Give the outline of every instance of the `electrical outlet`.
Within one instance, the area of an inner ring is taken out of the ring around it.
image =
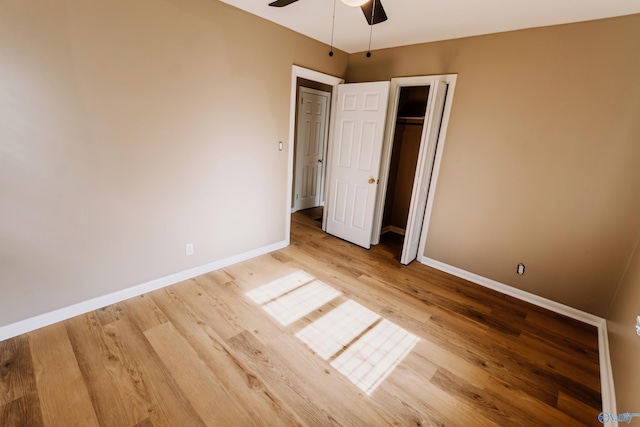
[[[636,332],[640,337],[640,316],[637,316],[636,321]]]
[[[185,251],[187,256],[193,255],[194,251],[194,247],[193,243],[187,243],[185,247]]]
[[[523,263],[519,263],[517,267],[517,271],[516,271],[518,275],[523,275],[525,270],[525,265]]]

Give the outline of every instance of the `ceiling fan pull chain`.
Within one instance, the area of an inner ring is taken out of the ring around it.
[[[372,33],[375,14],[375,10],[376,0],[372,0],[372,11],[370,28],[370,32],[368,50],[365,57],[370,58],[371,56],[371,47]]]
[[[331,42],[329,56],[331,57],[334,55],[333,48],[334,35],[335,21],[335,17],[336,1],[338,0],[334,0],[333,10],[332,25],[331,38]]]

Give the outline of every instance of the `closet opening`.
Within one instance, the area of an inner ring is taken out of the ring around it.
[[[381,241],[393,247],[399,257],[401,253],[408,221],[410,205],[425,122],[425,117],[430,88],[430,85],[416,86],[400,87],[397,112],[395,119],[395,130],[392,142],[392,149],[387,186],[384,202],[381,233]]]

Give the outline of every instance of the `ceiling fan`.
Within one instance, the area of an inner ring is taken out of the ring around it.
[[[363,0],[358,1],[356,0],[340,0],[349,6],[360,6],[369,25],[374,25],[386,21],[388,18],[381,3],[381,0]],[[276,0],[269,4],[269,6],[276,7],[285,7],[299,0]]]

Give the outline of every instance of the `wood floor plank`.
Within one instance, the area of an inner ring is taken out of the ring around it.
[[[229,274],[227,270],[225,269],[219,269],[221,270],[217,270],[207,273],[206,277],[207,276],[217,283],[224,284],[233,281],[235,278]]]
[[[408,426],[451,426],[456,425],[451,419],[446,412],[446,406],[442,406],[432,405],[426,402],[417,400],[414,396],[408,396],[395,388],[393,383],[389,381],[384,390],[376,391],[377,405],[380,408],[395,415],[399,421],[399,425]],[[493,424],[487,427],[494,427],[497,425]]]
[[[359,295],[365,294],[369,296],[368,301],[377,301],[383,309],[399,311],[409,316],[413,319],[419,322],[423,322],[429,319],[433,313],[430,311],[428,306],[421,301],[415,298],[409,298],[406,293],[400,291],[375,278],[370,277],[366,275],[358,277],[358,282],[363,284],[364,288]]]
[[[123,352],[119,343],[120,338],[112,328],[107,330],[108,325],[103,327],[95,313],[88,313],[65,321],[67,332],[90,395],[93,405],[101,425],[117,427],[134,425],[148,417],[148,411],[149,403],[140,392],[136,383],[137,371],[130,366],[129,355]]]
[[[421,284],[436,293],[449,295],[456,294],[461,297],[460,301],[470,300],[482,305],[491,310],[499,309],[505,311],[526,312],[534,306],[510,296],[488,288],[483,287],[463,279],[456,277],[434,268],[416,263],[412,263],[403,267],[401,271],[402,276],[406,281]]]
[[[205,317],[200,321],[209,321],[216,324],[218,333],[225,339],[229,338],[245,330],[240,319],[236,316],[233,308],[228,305],[228,302],[214,294],[208,294],[195,279],[183,282],[167,293],[176,301],[180,301],[183,305],[185,300],[189,300],[189,309],[201,317]],[[206,281],[206,278],[201,278],[200,281]]]
[[[120,319],[124,317],[123,307],[121,303],[117,303],[95,310],[95,314],[100,321],[102,325],[106,325],[110,323]]]
[[[292,337],[282,335],[267,347],[261,344],[250,332],[246,331],[231,339],[230,344],[239,351],[254,368],[263,375],[274,388],[278,388],[280,394],[296,400],[308,402],[305,420],[309,425],[340,425],[344,426],[395,425],[395,417],[367,404],[369,398],[346,379],[318,357],[307,350],[303,352],[298,351],[300,343]],[[300,378],[305,378],[305,385],[301,387]]]
[[[144,294],[137,297],[124,301],[122,305],[127,313],[127,317],[143,331],[153,328],[169,321],[163,311],[155,304],[150,296],[146,294]]]
[[[597,418],[601,411],[601,409],[594,408],[575,398],[568,395],[560,391],[558,399],[558,409],[563,411],[577,421],[586,425],[599,425]]]
[[[567,357],[567,352],[559,349],[554,346],[550,346],[533,338],[533,340],[528,333],[523,332],[518,340],[508,340],[503,337],[497,336],[490,336],[488,339],[492,342],[524,357],[542,368],[546,369],[559,375],[563,375],[575,381],[596,391],[600,391],[600,378],[598,366],[588,359]]]
[[[174,377],[167,370],[159,357],[140,329],[126,317],[111,324],[121,339],[121,348],[129,355],[128,360],[129,367],[128,372],[140,393],[148,403],[147,410],[147,417],[138,424],[145,425],[167,426],[186,425],[197,427],[206,425],[194,409],[188,396],[183,393]],[[130,313],[129,306],[126,313]]]
[[[197,301],[201,313],[215,313],[225,319],[231,324],[235,325],[224,338],[229,338],[242,330],[249,330],[265,342],[283,333],[283,328],[279,326],[277,322],[263,316],[256,316],[256,304],[252,302],[243,294],[241,289],[237,284],[237,279],[222,284],[216,283],[209,275],[203,275],[196,279],[197,285],[191,290],[201,294]],[[213,311],[208,308],[212,303],[214,306]]]
[[[60,323],[29,333],[30,346],[35,374],[36,383],[44,422],[45,426],[84,426],[88,427],[100,425],[95,412],[64,325]],[[64,387],[59,386],[64,383]]]
[[[33,368],[29,346],[29,340],[27,335],[23,335],[0,342],[0,405],[4,405],[24,396],[36,393]]]
[[[433,334],[446,340],[446,335],[452,334],[471,337],[471,341],[466,349],[471,350],[473,354],[487,358],[492,355],[500,361],[523,359],[522,364],[529,367],[531,371],[538,371],[533,366],[552,375],[566,376],[570,379],[599,392],[599,371],[592,362],[587,359],[579,359],[568,358],[566,352],[560,351],[554,347],[543,346],[540,342],[534,345],[526,338],[530,335],[524,332],[516,339],[506,334],[492,334],[483,332],[479,329],[474,331],[469,323],[461,323],[459,319],[447,319],[446,326],[447,332],[443,334]],[[442,325],[442,320],[446,315],[432,318],[434,325]],[[479,345],[473,345],[475,340]],[[554,397],[550,396],[550,402]],[[436,328],[432,332],[437,332]]]
[[[496,423],[479,412],[475,406],[461,400],[443,390],[430,381],[432,375],[426,377],[415,371],[406,367],[406,365],[401,365],[393,373],[381,388],[380,394],[375,396],[379,405],[385,407],[394,401],[410,407],[422,415],[423,419],[411,425],[457,426],[464,427],[471,425],[475,427],[496,427],[504,425]],[[413,383],[418,379],[417,383],[413,385],[412,389],[419,389],[421,393],[403,393]]]
[[[194,409],[205,423],[210,426],[230,425],[240,425],[244,426],[255,425],[246,413],[238,406],[221,383],[198,356],[196,352],[171,323],[166,323],[143,332],[183,392],[190,397]]]
[[[135,425],[135,427],[155,427],[153,423],[150,418],[148,418]]]
[[[439,368],[443,368],[460,376],[474,386],[480,388],[487,384],[491,375],[481,367],[471,363],[456,354],[445,349],[426,339],[422,339],[414,348],[414,351],[408,355],[403,364],[405,368],[422,374],[426,366],[430,374],[428,380],[432,377]]]
[[[488,335],[482,336],[470,335],[464,343],[453,343],[448,338],[452,325],[441,319],[433,318],[428,321],[439,326],[440,331],[436,334],[437,329],[433,329],[433,336],[439,336],[440,343],[451,347],[464,348],[470,360],[477,356],[477,362],[483,358],[489,361],[487,368],[491,367],[492,374],[505,380],[518,382],[520,387],[525,388],[547,403],[554,405],[557,398],[557,392],[562,388],[569,388],[596,406],[600,404],[599,390],[594,390],[570,378],[551,366],[547,366],[543,363],[529,359],[526,354],[517,353],[507,347],[497,345],[498,341],[494,336]]]
[[[244,293],[279,279],[295,271],[268,254],[247,261],[241,265],[232,265],[223,269],[227,274],[232,277],[237,284],[241,286],[241,291]]]
[[[522,339],[528,341],[530,345],[542,348],[553,348],[555,352],[564,353],[569,357],[574,354],[577,363],[592,370],[594,365],[599,365],[598,329],[594,326],[572,319],[560,314],[534,306],[528,311],[527,320],[523,328]]]
[[[544,328],[537,328],[533,330],[524,329],[523,334],[527,334],[532,340],[536,340],[563,352],[574,355],[583,360],[588,360],[595,364],[599,364],[599,354],[597,345],[592,345],[588,346],[574,340],[571,336],[563,335],[555,331]]]
[[[483,337],[466,336],[464,341],[451,340],[451,336],[455,334],[445,320],[433,318],[429,320],[435,327],[431,330],[430,338],[438,345],[462,357],[469,362],[481,367],[495,377],[500,378],[520,389],[524,390],[536,398],[550,405],[554,405],[557,399],[557,394],[559,390],[559,384],[552,382],[541,384],[537,368],[526,370],[522,369],[521,364],[530,365],[530,362],[513,353],[509,353],[506,349],[489,345],[484,342]]]
[[[424,357],[431,358],[438,361],[438,366],[450,372],[454,372],[457,377],[464,378],[465,383],[476,390],[480,395],[487,396],[496,401],[505,401],[520,410],[520,415],[525,414],[528,410],[537,415],[542,413],[542,418],[537,417],[536,425],[576,425],[573,419],[552,407],[541,402],[527,394],[492,376],[479,367],[471,364],[455,355],[430,342],[424,340],[416,346],[415,350],[403,363],[407,368],[419,372],[425,364],[418,359]],[[533,421],[530,415],[529,420]]]
[[[226,342],[206,323],[200,320],[194,315],[189,315],[183,310],[168,310],[171,322],[184,337],[193,349],[239,404],[244,408],[252,408],[246,413],[258,425],[263,424],[270,425],[289,425],[294,426],[303,424],[293,409],[289,405],[286,400],[277,396],[253,370],[239,358]],[[165,307],[175,302],[164,292],[154,292],[152,297]]]
[[[423,394],[420,396],[408,395],[400,390],[421,388],[424,393],[424,385],[429,383],[430,379],[438,369],[438,365],[432,364],[423,360],[417,372],[410,369],[411,364],[408,359],[415,355],[415,351],[411,353],[372,394],[372,398],[377,405],[399,418],[402,425],[417,425],[426,426],[455,425],[450,413],[453,406],[449,398],[446,405],[439,401],[439,396],[435,396],[434,393]],[[478,425],[483,425],[481,420]]]
[[[40,409],[38,395],[34,393],[23,395],[22,396],[4,405],[0,405],[0,426],[5,427],[39,427],[44,426]]]
[[[323,282],[337,289],[347,297],[356,301],[367,305],[371,310],[378,311],[383,307],[390,306],[409,314],[419,320],[425,320],[432,314],[428,306],[421,301],[411,297],[404,293],[389,286],[383,281],[365,274],[354,277],[334,270],[318,267],[314,257],[308,254],[299,254],[294,260],[287,263],[297,270],[302,270],[312,275]]]
[[[491,314],[491,308],[475,303],[471,298],[465,302],[463,298],[451,298],[451,293],[448,294],[437,291],[414,280],[407,279],[401,280],[389,281],[389,285],[394,286],[406,293],[408,293],[426,302],[439,308],[455,314],[455,315],[476,323],[487,328],[490,328],[501,334],[516,336],[520,335],[520,330],[516,324],[497,317]]]
[[[490,375],[488,382],[484,386],[482,392],[489,399],[495,402],[504,402],[511,411],[517,416],[526,418],[537,425],[570,426],[578,426],[583,424],[578,420],[564,412],[558,407],[548,405],[534,398],[527,393],[513,387],[509,384]]]
[[[470,384],[463,379],[448,371],[440,368],[432,378],[431,382],[456,399],[470,404],[477,412],[501,425],[518,426],[526,427],[532,425],[540,425],[537,421],[532,419],[531,414],[524,414],[506,402],[493,399],[482,390]]]
[[[527,318],[530,323],[537,323],[535,319],[539,319],[538,321],[542,327],[546,329],[545,325],[554,325],[554,330],[565,332],[567,336],[574,337],[578,334],[586,334],[585,336],[590,343],[593,343],[594,335],[597,339],[597,335],[593,334],[597,332],[597,328],[592,325],[583,322],[579,320],[568,317],[560,313],[548,310],[542,307],[531,304],[527,304],[527,309],[528,313]]]

